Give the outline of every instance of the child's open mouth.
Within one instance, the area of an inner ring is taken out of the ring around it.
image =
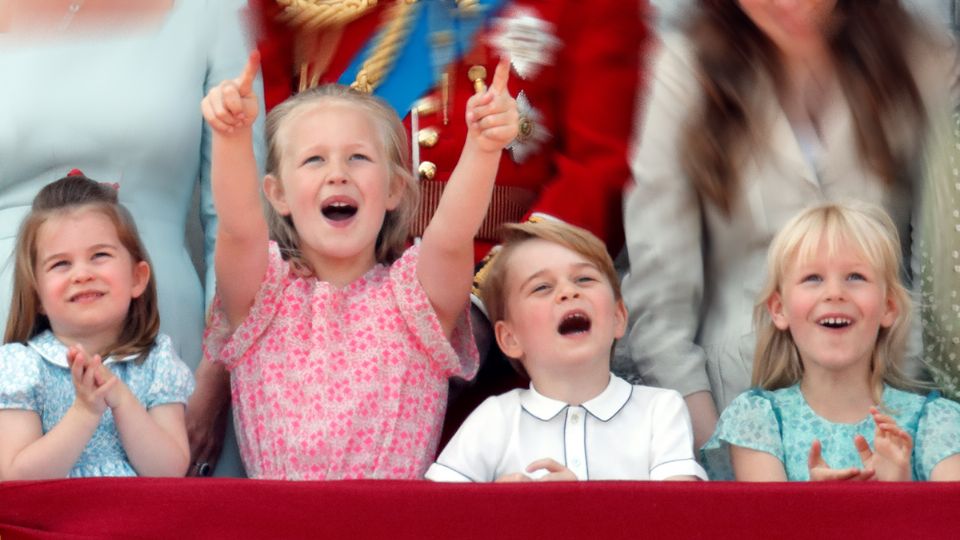
[[[355,216],[358,210],[356,206],[350,203],[342,201],[337,201],[325,205],[320,209],[324,217],[332,221],[345,221]]]
[[[566,314],[558,327],[558,333],[565,336],[585,333],[589,332],[592,323],[585,313],[577,311]]]
[[[854,323],[851,319],[844,317],[826,317],[817,321],[817,325],[818,324],[823,327],[833,329],[838,329],[845,328]]]

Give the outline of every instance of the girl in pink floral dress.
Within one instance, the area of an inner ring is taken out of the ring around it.
[[[517,135],[517,106],[506,90],[509,65],[501,61],[490,88],[468,101],[466,116],[470,129],[462,155],[421,243],[405,250],[408,227],[418,202],[418,187],[411,173],[404,130],[398,116],[379,99],[334,85],[303,92],[273,109],[267,119],[268,159],[263,191],[268,203],[266,220],[262,214],[250,128],[259,108],[251,87],[260,61],[254,52],[243,75],[212,90],[202,102],[203,114],[214,130],[212,171],[214,200],[219,217],[215,262],[217,293],[204,356],[227,366],[242,457],[249,477],[275,479],[420,478],[433,459],[446,401],[448,377],[473,377],[478,359],[468,320],[468,300],[473,271],[473,240],[488,207],[501,150]],[[200,391],[216,391],[211,379],[200,378]]]

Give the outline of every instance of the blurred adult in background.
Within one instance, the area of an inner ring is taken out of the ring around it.
[[[161,332],[170,335],[180,356],[193,368],[200,362],[205,302],[213,293],[212,271],[202,281],[189,253],[185,229],[196,211],[195,193],[199,191],[199,214],[203,228],[202,257],[210,270],[216,221],[209,190],[208,129],[204,126],[198,105],[208,88],[241,71],[249,49],[240,15],[242,4],[236,0],[49,0],[39,2],[0,0],[0,230],[0,256],[3,260],[0,291],[0,316],[5,321],[10,304],[12,262],[10,256],[16,230],[39,189],[77,167],[95,179],[118,184],[120,201],[131,211],[152,261],[158,287]],[[237,458],[230,474],[242,473]]]
[[[633,162],[635,181],[625,201],[625,224],[631,269],[624,283],[624,296],[631,314],[630,355],[645,383],[677,389],[687,398],[698,446],[713,432],[718,412],[749,385],[755,342],[750,316],[760,288],[767,245],[783,223],[805,206],[819,201],[855,198],[884,205],[901,229],[901,238],[910,239],[914,185],[921,169],[921,156],[929,117],[940,117],[952,110],[955,60],[950,44],[915,21],[896,0],[811,0],[797,3],[768,0],[699,0],[679,34],[667,35],[655,64],[652,91],[637,125],[642,125]]]

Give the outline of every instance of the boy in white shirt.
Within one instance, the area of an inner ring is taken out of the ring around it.
[[[531,387],[488,398],[469,416],[425,475],[427,479],[441,481],[608,480],[691,480],[707,478],[693,456],[693,437],[689,416],[682,397],[676,391],[632,385],[610,373],[611,350],[616,339],[624,335],[627,318],[616,271],[603,243],[588,231],[557,221],[546,220],[509,226],[502,248],[492,262],[480,291],[502,352],[519,362],[531,379]]]

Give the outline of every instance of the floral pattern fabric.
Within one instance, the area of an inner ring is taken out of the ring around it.
[[[316,279],[297,276],[281,257],[277,245],[270,243],[268,269],[247,318],[231,334],[217,299],[205,343],[205,355],[229,368],[235,418],[243,461],[250,478],[310,480],[354,478],[420,479],[434,458],[446,405],[448,378],[455,376],[471,378],[477,370],[478,358],[466,307],[449,341],[416,274],[419,247],[412,247],[390,266],[378,265],[356,281],[340,289]]]

